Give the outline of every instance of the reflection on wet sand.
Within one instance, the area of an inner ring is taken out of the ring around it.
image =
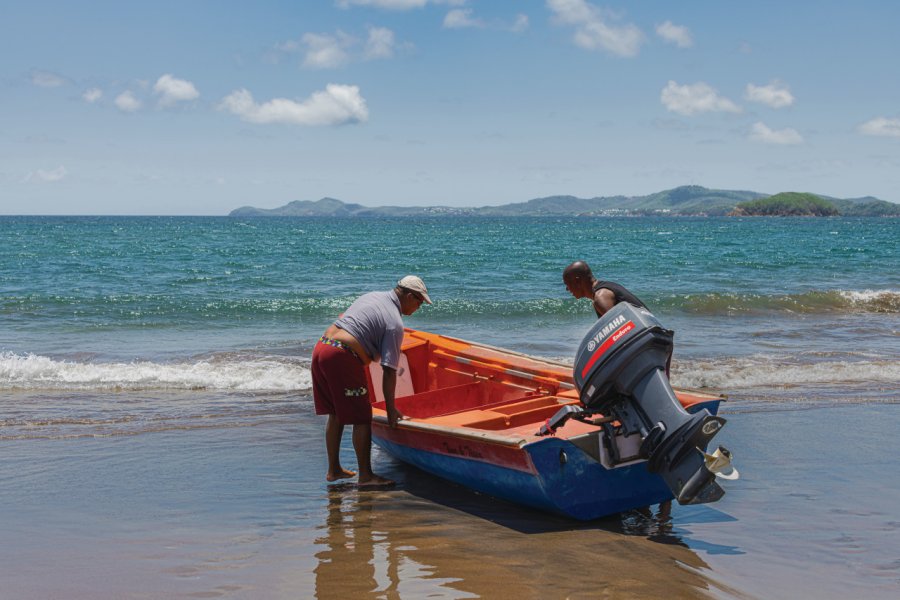
[[[683,598],[707,597],[717,586],[704,575],[709,573],[707,564],[673,533],[667,505],[588,523],[579,523],[522,508],[475,493],[398,464],[389,475],[402,481],[401,489],[377,492],[360,492],[349,485],[331,487],[328,498],[328,513],[317,537],[316,593],[318,598],[493,598],[506,597],[529,598],[559,597],[572,598],[647,598],[654,597]]]
[[[351,486],[338,485],[329,490],[328,511],[322,534],[315,541],[326,548],[316,554],[318,564],[315,569],[317,598],[386,598],[423,597],[468,598],[475,597],[446,585],[457,580],[437,578],[434,566],[418,562],[413,555],[419,548],[398,541],[406,532],[389,530],[390,522],[382,517],[389,516],[391,510],[383,500],[379,500],[374,492],[357,493]]]

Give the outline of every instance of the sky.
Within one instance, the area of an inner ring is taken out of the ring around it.
[[[2,0],[0,15],[0,215],[223,215],[243,205],[272,209],[292,201],[329,197],[370,206],[478,206],[503,204],[554,195],[595,196],[642,195],[685,185],[766,193],[801,191],[843,198],[870,196],[900,203],[900,3],[887,0],[844,2],[613,0],[399,0],[64,2]]]

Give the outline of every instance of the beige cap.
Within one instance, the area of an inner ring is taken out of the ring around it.
[[[423,297],[425,302],[429,304],[433,304],[429,296],[428,297],[427,289],[422,279],[417,276],[411,275],[407,275],[398,281],[397,285],[402,288],[419,293]]]

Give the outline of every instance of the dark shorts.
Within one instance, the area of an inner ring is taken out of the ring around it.
[[[315,410],[318,415],[335,415],[340,425],[369,424],[372,419],[372,407],[368,390],[368,383],[363,365],[359,358],[350,351],[319,341],[313,351],[311,369]]]

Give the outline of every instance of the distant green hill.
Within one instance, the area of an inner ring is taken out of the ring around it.
[[[705,188],[701,186],[683,186],[670,190],[660,192],[643,197],[642,201],[635,206],[633,210],[643,214],[651,214],[663,212],[667,212],[678,215],[694,215],[717,216],[725,215],[732,210],[737,203],[763,197],[760,193],[749,191],[715,190]]]
[[[783,192],[767,198],[738,203],[732,213],[736,216],[835,216],[841,214],[833,203],[813,194],[792,192]]]
[[[739,202],[762,197],[759,193],[747,191],[714,190],[699,186],[682,186],[677,188],[643,196],[618,196],[583,199],[571,196],[555,196],[530,200],[526,202],[477,209],[479,215],[506,216],[516,215],[525,216],[569,216],[573,215],[594,216],[636,215],[718,216],[725,215]]]
[[[721,216],[729,214],[752,214],[739,212],[736,208],[752,201],[778,199],[781,194],[767,198],[764,194],[750,191],[708,189],[701,186],[682,186],[644,196],[617,196],[586,198],[562,195],[531,199],[525,202],[479,207],[419,206],[408,207],[392,206],[370,207],[329,198],[316,201],[297,200],[278,208],[264,209],[247,206],[231,211],[230,217],[392,217],[469,216],[492,216],[503,217],[526,216],[534,217],[543,216],[647,216],[660,215],[683,216]],[[870,197],[853,199],[826,198],[805,194],[831,205],[842,214],[850,216],[900,216],[900,205]],[[800,200],[795,200],[780,207],[784,214],[817,214],[816,209],[807,207],[808,212],[791,213],[786,211]]]
[[[339,200],[331,198],[324,198],[317,201],[294,201],[282,207],[274,209],[261,209],[248,206],[239,208],[231,212],[229,216],[237,217],[276,216],[317,216],[346,217],[353,216],[360,210],[366,208],[357,204],[346,204]]]
[[[870,197],[865,198],[851,199],[830,199],[843,216],[863,217],[884,216],[900,216],[900,205]]]

